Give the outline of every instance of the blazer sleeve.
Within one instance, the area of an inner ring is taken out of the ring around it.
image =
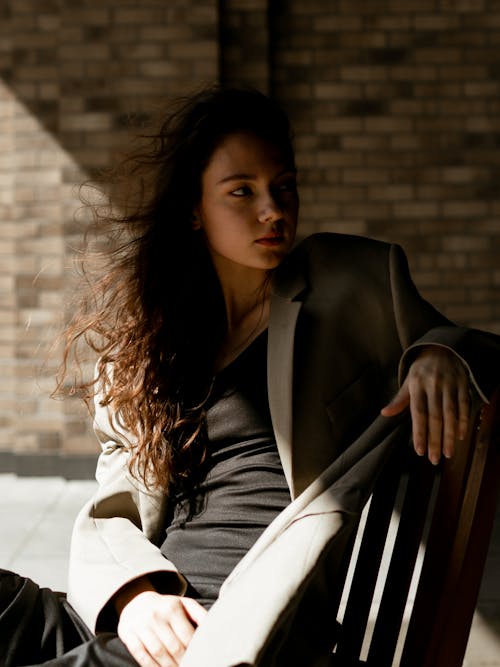
[[[399,364],[399,382],[402,383],[410,365],[421,347],[432,345],[445,347],[459,357],[468,372],[471,384],[475,388],[482,400],[486,402],[499,382],[500,356],[500,337],[494,334],[474,329],[457,326],[451,322],[420,296],[411,278],[406,257],[402,249],[396,245],[392,245],[390,256],[390,266],[391,286],[397,330],[404,351]]]
[[[118,619],[110,600],[125,584],[143,575],[148,575],[159,592],[183,595],[187,583],[172,563],[163,556],[159,547],[166,511],[166,498],[164,493],[149,491],[129,473],[128,466],[131,439],[110,415],[109,409],[101,405],[97,395],[94,428],[102,449],[97,466],[96,475],[98,490],[91,500],[82,508],[75,522],[71,542],[68,587],[68,600],[93,632],[115,629]]]

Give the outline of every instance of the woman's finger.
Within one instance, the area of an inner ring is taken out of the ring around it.
[[[175,612],[169,615],[169,624],[171,629],[182,646],[182,651],[185,651],[193,635],[198,624],[193,618],[189,610],[192,609],[194,615],[201,618],[201,613],[197,612],[197,605],[202,610],[203,616],[207,613],[205,609],[194,600],[190,598],[180,598],[178,607]],[[178,654],[173,650],[173,654],[176,658]]]
[[[385,417],[391,417],[400,413],[407,408],[410,402],[410,397],[408,389],[408,380],[405,381],[397,393],[388,404],[381,409],[381,415]]]
[[[458,413],[459,409],[457,393],[448,391],[443,393],[443,454],[445,458],[451,458],[455,451],[455,445],[458,429]]]
[[[190,618],[196,626],[200,625],[205,618],[208,612],[197,600],[187,597],[183,597],[181,601],[188,614]]]
[[[430,461],[435,465],[440,461],[442,451],[443,437],[443,399],[441,393],[437,387],[431,385],[427,390],[426,396],[427,398],[427,425],[428,429],[427,438],[427,454]]]
[[[141,667],[159,667],[159,663],[154,659],[146,648],[142,640],[135,634],[128,636],[122,640],[132,656]],[[168,665],[162,666],[160,667],[173,667],[173,663],[172,666]]]
[[[175,637],[171,631],[162,634],[162,636],[157,634],[156,629],[144,628],[140,634],[140,638],[145,649],[149,655],[159,667],[177,667],[184,653],[185,649]]]
[[[412,422],[412,433],[414,448],[419,457],[425,455],[427,447],[428,421],[427,404],[425,393],[421,391],[417,383],[410,382],[409,386],[410,394],[410,411]]]

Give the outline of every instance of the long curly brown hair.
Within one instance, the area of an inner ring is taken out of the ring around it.
[[[158,130],[143,136],[144,147],[129,156],[115,173],[104,202],[92,204],[100,260],[98,276],[93,269],[97,252],[88,250],[83,263],[87,288],[65,333],[65,349],[57,386],[81,394],[88,401],[96,398],[131,435],[130,471],[149,485],[157,485],[165,489],[194,477],[205,457],[204,406],[211,385],[215,355],[225,335],[227,323],[221,289],[202,235],[193,228],[193,213],[201,198],[201,176],[215,148],[231,133],[246,130],[279,146],[289,163],[294,163],[289,120],[279,106],[261,92],[215,86],[173,103]],[[78,349],[82,342],[100,356],[94,379],[86,381],[80,371]]]

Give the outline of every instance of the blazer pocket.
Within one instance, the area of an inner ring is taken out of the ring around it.
[[[381,368],[376,363],[364,368],[362,372],[345,388],[327,404],[326,409],[329,419],[334,439],[340,444],[343,451],[352,441],[356,439],[375,418],[380,410],[381,391],[384,386]]]

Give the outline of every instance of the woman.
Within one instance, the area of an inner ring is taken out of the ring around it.
[[[125,200],[112,195],[113,209],[97,212],[99,227],[110,225],[114,239],[102,280],[95,284],[69,329],[66,358],[83,338],[99,355],[95,382],[76,382],[74,388],[95,399],[95,429],[103,449],[97,469],[99,491],[80,514],[75,527],[71,555],[69,599],[78,615],[65,603],[64,623],[81,628],[78,638],[54,648],[54,664],[135,664],[149,667],[178,665],[228,574],[276,516],[355,440],[382,411],[383,419],[411,409],[414,449],[435,463],[453,454],[455,440],[465,437],[469,412],[469,382],[483,395],[490,389],[488,374],[466,351],[479,349],[475,335],[456,328],[419,297],[409,277],[404,256],[399,248],[375,241],[332,235],[316,235],[294,248],[298,211],[295,162],[287,117],[272,101],[257,92],[216,88],[207,89],[183,102],[169,117],[147,149],[131,160]],[[402,386],[397,392],[398,363]],[[88,641],[62,657],[65,650]]]

